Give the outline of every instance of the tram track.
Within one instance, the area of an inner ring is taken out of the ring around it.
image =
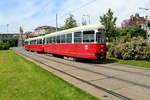
[[[96,64],[93,64],[89,63],[93,66],[99,68],[101,67],[107,69],[111,69],[111,70],[124,72],[132,74],[140,75],[148,77],[150,77],[150,75],[145,74],[143,73],[130,71],[116,68],[109,67],[101,65],[100,66]],[[35,55],[38,56],[43,57],[43,58],[48,59],[48,58],[42,56],[40,55]],[[78,62],[86,65],[88,65],[88,64],[80,62]],[[143,69],[143,70],[148,71],[146,70],[150,70],[150,69]],[[142,68],[134,68],[136,69],[140,69]],[[52,59],[50,59],[50,60],[54,60]],[[127,67],[130,68],[132,67]],[[48,56],[47,54],[46,56]],[[56,61],[56,60],[55,59],[55,61]],[[57,62],[58,62],[58,61],[57,60]],[[63,62],[63,64],[64,64],[64,63]]]
[[[98,75],[102,75],[106,77],[106,78],[110,78],[124,82],[130,84],[139,86],[145,88],[150,89],[150,86],[148,85],[141,84],[139,83],[128,80],[124,79],[118,77],[112,76],[98,72],[88,69],[79,67],[74,65],[62,62],[49,58],[45,57],[41,55],[36,55],[35,53],[35,56],[39,56],[44,59],[50,60],[57,63],[69,66],[73,68],[74,68],[85,71],[93,73]],[[28,51],[27,53],[29,54]],[[131,73],[132,73],[132,72],[131,71]]]
[[[111,90],[109,90],[100,86],[94,84],[88,81],[75,76],[75,75],[70,74],[66,72],[56,68],[43,62],[32,57],[28,55],[24,54],[20,52],[19,54],[24,56],[25,57],[26,57],[41,64],[46,66],[54,70],[67,75],[82,82],[94,87],[105,92],[118,98],[122,100],[134,100],[121,94],[115,92]],[[43,56],[42,58],[44,58]]]
[[[102,67],[108,69],[115,70],[116,71],[120,71],[132,74],[140,75],[148,77],[150,77],[150,75],[145,74],[143,73],[130,71],[125,70],[116,68],[109,67],[100,65],[100,66],[93,64],[92,63],[93,66],[98,67]]]

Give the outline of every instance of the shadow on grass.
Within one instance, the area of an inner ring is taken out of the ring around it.
[[[119,62],[117,60],[109,58],[107,58],[106,61],[106,63],[114,63]]]

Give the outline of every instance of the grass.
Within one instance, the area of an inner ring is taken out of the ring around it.
[[[77,88],[63,80],[49,72],[43,69],[29,61],[20,56],[16,54],[12,51],[8,50],[9,51],[0,51],[0,100],[98,100],[97,98]]]
[[[148,68],[150,68],[150,62],[146,61],[134,60],[122,60],[112,57],[111,57],[108,55],[107,57],[108,63],[112,63],[116,62],[114,63],[125,64],[135,66],[143,67]]]

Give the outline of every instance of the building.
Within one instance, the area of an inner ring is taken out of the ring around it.
[[[56,27],[48,26],[39,26],[41,27],[37,27],[35,30],[35,34],[33,35],[38,35],[39,36],[51,33],[56,31]]]
[[[39,26],[41,27],[37,27],[34,31],[35,32],[25,32],[24,35],[25,33],[25,38],[31,38],[44,35],[47,34],[49,34],[56,31],[56,27],[48,26]]]
[[[147,15],[146,17],[140,17],[140,16],[137,12],[134,17],[132,14],[129,19],[125,20],[121,23],[121,26],[122,28],[135,26],[137,24],[142,24],[140,25],[147,24],[149,22],[150,22],[150,19],[149,21]]]
[[[145,29],[147,32],[147,36],[150,41],[150,19],[149,21],[148,16],[144,17],[145,16],[141,17],[137,12],[134,17],[132,14],[129,19],[125,20],[121,23],[121,26],[122,28],[135,26],[135,25],[139,24],[142,25],[143,29]]]
[[[25,38],[32,38],[36,36],[35,33],[36,32],[25,32],[24,35],[25,33]]]
[[[0,43],[5,42],[9,43],[11,47],[16,47],[18,44],[19,34],[17,33],[13,33],[9,34],[3,33],[4,34],[0,34]]]

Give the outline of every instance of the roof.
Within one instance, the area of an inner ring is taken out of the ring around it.
[[[100,24],[95,24],[91,25],[88,25],[77,27],[70,29],[56,32],[50,34],[44,35],[46,36],[42,36],[26,39],[28,40],[41,39],[48,36],[55,36],[59,34],[65,34],[74,32],[83,31],[87,31],[91,30],[100,29],[101,28],[102,29],[106,28],[102,25]]]
[[[39,26],[41,27],[37,27],[35,30],[47,29],[52,30],[56,30],[56,27],[50,26]]]
[[[106,28],[102,25],[100,24],[94,24],[92,25],[88,25],[77,27],[70,29],[56,32],[49,34],[45,35],[45,37],[50,36],[54,36],[60,34],[65,34],[75,32],[82,31],[86,31],[98,29],[101,28],[102,29]]]
[[[43,39],[45,37],[43,36],[38,36],[40,37],[36,37],[27,39],[25,40],[31,41],[37,39]]]

